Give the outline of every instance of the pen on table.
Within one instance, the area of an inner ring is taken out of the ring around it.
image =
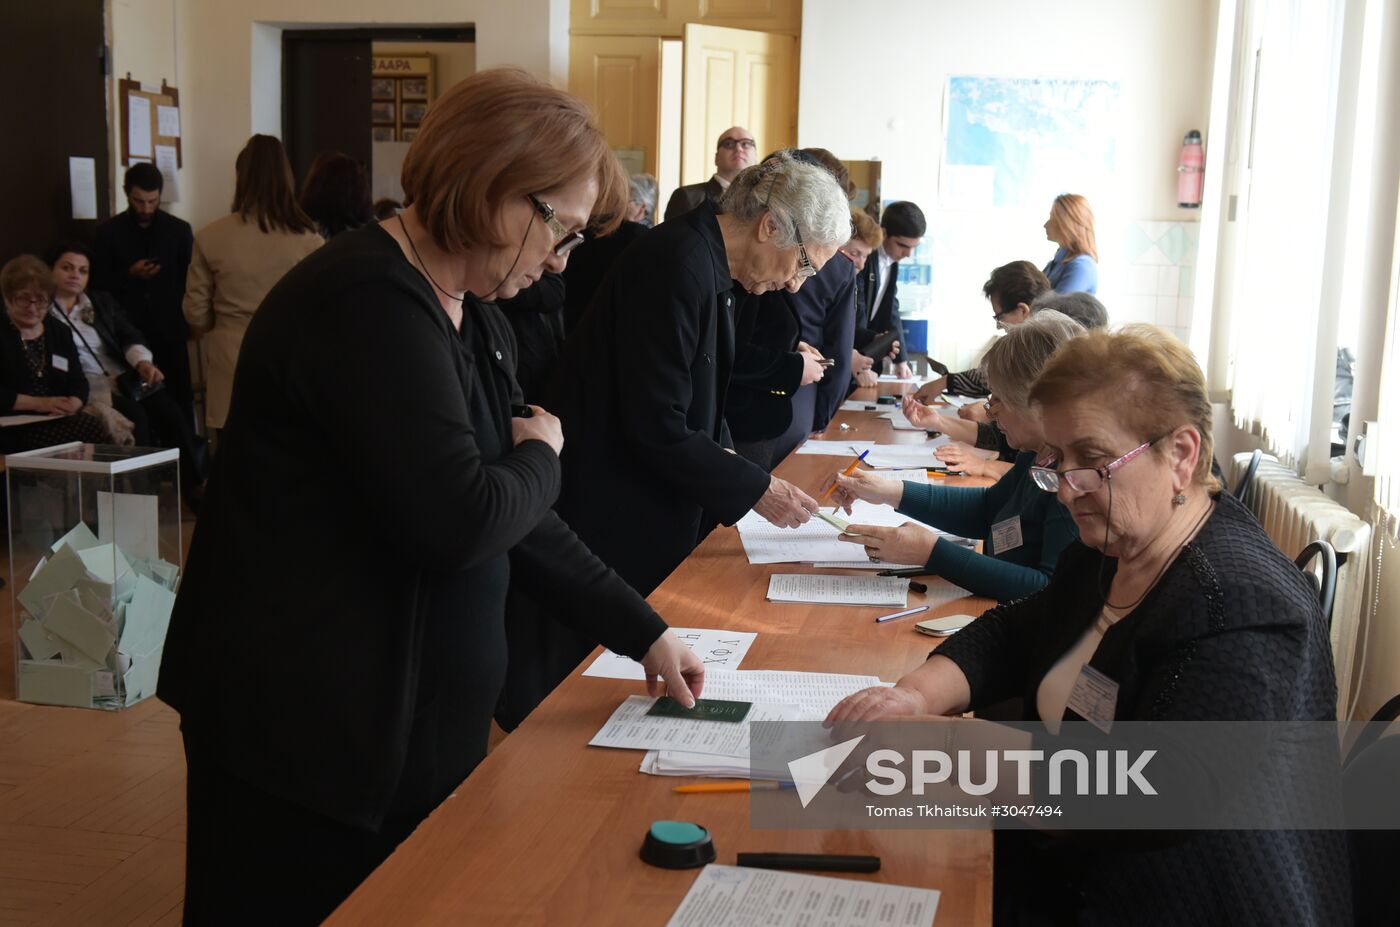
[[[674,792],[685,794],[739,792],[791,789],[796,787],[792,781],[768,780],[742,780],[721,782],[680,785],[672,787]]]
[[[925,567],[914,567],[916,568],[896,569],[887,569],[879,571],[876,575],[882,577],[899,577],[908,578],[929,575],[930,571]]]
[[[930,470],[926,471],[928,477],[934,479],[946,479],[948,475],[946,471]]]
[[[878,617],[874,619],[876,623],[880,623],[899,618],[911,616],[928,610],[930,605],[922,605],[895,613]]]
[[[843,471],[842,475],[849,476],[856,470],[869,454],[869,448],[867,450],[860,452],[859,456]],[[821,494],[820,499],[824,500],[830,496],[838,485],[834,479],[829,487]]]
[[[737,856],[737,865],[747,867],[778,869],[801,869],[838,872],[872,873],[880,870],[880,858],[875,856],[781,853],[749,853],[739,852]]]

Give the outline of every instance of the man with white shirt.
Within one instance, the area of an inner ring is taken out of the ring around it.
[[[670,220],[693,209],[706,199],[716,204],[732,179],[742,170],[756,163],[756,143],[750,132],[745,127],[735,126],[725,131],[718,139],[714,160],[716,169],[715,173],[707,182],[681,186],[675,190],[668,203],[664,215],[664,220]]]
[[[912,202],[900,201],[886,206],[881,217],[881,225],[885,232],[884,244],[866,262],[857,279],[857,316],[854,342],[858,351],[869,345],[882,333],[895,332],[897,347],[888,355],[895,363],[895,375],[906,378],[912,375],[908,362],[897,295],[898,262],[912,254],[926,233],[926,220],[920,208]],[[877,371],[882,358],[875,358]]]

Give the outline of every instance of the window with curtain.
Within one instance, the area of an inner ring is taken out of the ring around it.
[[[1247,7],[1253,67],[1241,75],[1250,105],[1239,112],[1246,143],[1230,189],[1239,226],[1233,266],[1221,268],[1230,278],[1229,383],[1235,424],[1260,437],[1279,458],[1320,483],[1330,477],[1331,401],[1336,362],[1340,269],[1327,261],[1346,254],[1339,237],[1348,227],[1345,216],[1356,99],[1339,95],[1344,69],[1352,79],[1357,69],[1344,67],[1343,43],[1346,3],[1311,0],[1256,0]]]
[[[1381,380],[1376,432],[1367,438],[1377,444],[1369,450],[1376,462],[1374,489],[1374,497],[1378,512],[1374,523],[1378,530],[1387,532],[1393,541],[1400,540],[1400,214],[1397,214],[1396,246],[1392,272],[1392,283],[1382,357]]]

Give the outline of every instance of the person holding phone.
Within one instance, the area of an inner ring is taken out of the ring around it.
[[[164,177],[152,163],[136,163],[126,171],[123,186],[129,208],[97,227],[94,240],[90,288],[111,294],[131,322],[142,332],[153,355],[152,362],[164,375],[166,390],[188,420],[195,421],[188,349],[189,330],[181,310],[193,248],[192,226],[161,208]]]

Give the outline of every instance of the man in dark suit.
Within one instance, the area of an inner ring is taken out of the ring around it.
[[[756,143],[749,131],[737,125],[727,130],[719,137],[714,158],[716,173],[707,182],[680,186],[671,196],[664,213],[664,220],[670,220],[693,209],[705,200],[717,205],[721,195],[738,172],[756,162]]]
[[[129,208],[96,228],[91,288],[112,294],[138,330],[144,333],[157,365],[165,373],[167,390],[194,421],[193,402],[187,344],[189,332],[182,310],[187,272],[192,256],[193,236],[190,224],[160,209],[164,178],[154,165],[138,162],[127,171],[123,182]]]
[[[891,352],[896,376],[907,377],[911,375],[897,299],[898,262],[912,254],[926,233],[926,220],[920,208],[912,202],[900,201],[885,207],[881,217],[881,224],[885,232],[885,240],[880,249],[867,260],[857,279],[857,315],[854,344],[862,352],[882,333],[895,331],[899,348]],[[877,372],[883,357],[875,357]]]

